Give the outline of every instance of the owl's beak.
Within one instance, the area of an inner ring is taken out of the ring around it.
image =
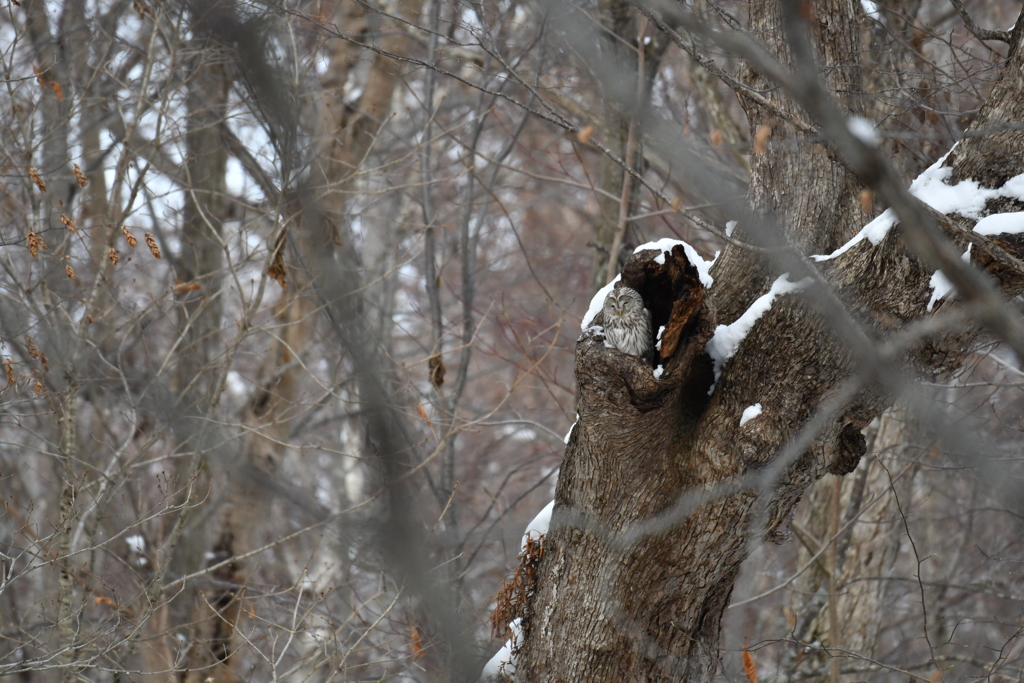
[[[621,310],[618,311],[618,316],[621,317],[622,317],[623,313],[623,311]]]

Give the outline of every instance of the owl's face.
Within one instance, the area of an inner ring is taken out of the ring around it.
[[[626,288],[620,288],[612,291],[606,298],[603,310],[605,318],[607,323],[610,318],[627,316],[636,311],[643,308],[643,303],[639,296],[634,290]]]

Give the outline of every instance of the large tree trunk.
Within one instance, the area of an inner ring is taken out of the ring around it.
[[[782,295],[758,321],[725,367],[710,397],[711,369],[704,348],[716,321],[730,323],[767,287],[772,264],[745,250],[727,250],[715,271],[716,285],[705,291],[685,266],[681,248],[662,266],[653,261],[656,252],[642,252],[627,262],[622,281],[642,293],[657,326],[682,332],[677,349],[662,349],[666,372],[656,381],[647,363],[606,347],[597,331],[586,332],[576,345],[576,372],[580,390],[579,421],[566,448],[551,529],[545,540],[534,596],[527,610],[516,679],[526,681],[630,680],[710,680],[717,667],[720,624],[737,572],[753,541],[777,535],[807,487],[826,473],[844,474],[854,470],[866,447],[860,430],[893,400],[882,376],[849,389],[858,370],[844,335],[834,331],[808,294]],[[852,236],[858,183],[821,147],[812,163],[772,156],[753,164],[751,195],[755,208],[784,215],[788,242],[803,251],[827,249]],[[876,246],[866,239],[823,267],[823,276],[871,335],[884,339],[926,314],[933,266],[924,264],[904,244],[899,224]],[[1011,59],[970,133],[947,160],[954,182],[969,177],[990,188],[1024,171],[1024,63],[1019,48],[1023,33],[1018,22]],[[971,331],[919,341],[900,358],[905,366],[930,375],[960,366]],[[842,31],[851,30],[852,8],[819,1],[809,13],[830,19],[818,36],[819,57],[827,61],[846,59]],[[987,270],[1009,298],[1024,290],[1024,277],[997,261],[982,242],[972,250],[972,263]],[[830,167],[815,174],[827,184],[829,195],[797,199],[824,189],[806,183],[803,167],[820,164]],[[943,228],[962,249],[972,222],[954,217]],[[1012,256],[1024,254],[1024,239],[1004,235],[992,241]],[[764,414],[740,427],[741,412],[759,402]],[[777,31],[778,10],[757,5],[754,13],[766,12]],[[1020,211],[1021,202],[1006,199],[996,211]]]
[[[216,368],[221,358],[223,241],[222,225],[226,211],[226,175],[227,151],[220,139],[218,127],[225,118],[229,85],[225,51],[201,38],[194,39],[194,73],[188,89],[188,117],[186,169],[187,179],[181,234],[182,245],[177,264],[180,338],[174,379],[178,408],[188,417],[205,414],[214,400]],[[230,568],[215,574],[221,585],[205,591],[191,585],[183,598],[172,602],[172,617],[176,626],[186,626],[190,635],[187,671],[180,674],[183,681],[230,680],[223,675],[229,656],[230,634],[237,620],[238,604],[232,584],[234,577]],[[184,538],[175,557],[175,571],[183,576],[203,568],[214,530],[202,520]],[[201,476],[200,485],[204,491],[212,484],[203,448],[204,421],[196,419],[190,433],[194,442],[184,445],[200,453],[199,460],[183,459],[178,466],[177,479],[185,483],[193,476]]]
[[[607,53],[606,59],[622,68],[622,73],[611,76],[601,73],[601,63],[586,65],[593,71],[604,93],[599,121],[601,139],[607,141],[612,152],[641,173],[645,164],[641,124],[644,114],[644,106],[668,43],[664,35],[656,32],[646,44],[639,32],[648,25],[635,7],[624,0],[601,0],[598,4],[598,17],[603,28],[601,51]],[[596,291],[608,281],[609,261],[614,262],[614,273],[629,251],[630,216],[636,212],[641,186],[626,173],[620,164],[610,157],[602,156],[598,165],[597,179],[602,193],[597,195],[598,213],[595,229],[595,253],[591,283],[591,291]]]

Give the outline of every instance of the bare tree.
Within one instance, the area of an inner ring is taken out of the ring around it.
[[[1019,261],[1021,32],[980,29],[1009,24],[1018,9],[997,2],[976,17],[935,0],[885,3],[551,2],[166,2],[162,0],[24,0],[4,6],[0,27],[4,88],[0,100],[0,352],[4,368],[0,428],[0,678],[16,680],[474,680],[515,617],[518,636],[494,662],[519,680],[784,680],[1006,676],[1021,660],[1016,489],[1020,409]],[[654,364],[605,346],[598,317],[576,330],[589,299],[621,270],[621,280],[641,292],[659,333]],[[554,519],[542,540],[520,545],[522,524],[554,497]]]

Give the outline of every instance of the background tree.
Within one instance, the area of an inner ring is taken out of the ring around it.
[[[1019,452],[1019,237],[970,232],[979,217],[1022,210],[1009,190],[973,212],[922,213],[902,190],[957,142],[949,184],[970,178],[990,189],[1021,173],[1019,33],[978,28],[1010,25],[1017,9],[997,2],[969,14],[938,2],[759,4],[348,2],[20,1],[3,7],[0,35],[3,68],[0,334],[5,372],[0,445],[0,677],[15,680],[473,680],[499,643],[487,640],[495,593],[516,564],[522,525],[555,496],[557,504],[516,661],[522,680],[736,678],[753,664],[760,680],[1008,677],[1020,664],[1016,471]],[[662,376],[576,331],[588,300],[623,265],[665,328]],[[785,272],[817,284],[778,298],[715,378],[704,345],[717,325],[736,321]],[[665,235],[687,240],[706,259],[721,251],[709,290],[680,256],[630,255],[636,245]],[[885,239],[815,265],[804,257],[833,251],[890,205],[899,220]],[[937,266],[956,285],[956,294],[930,303]],[[763,413],[740,426],[740,414],[757,402]],[[984,268],[1005,298],[976,276]]]

